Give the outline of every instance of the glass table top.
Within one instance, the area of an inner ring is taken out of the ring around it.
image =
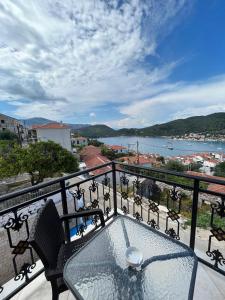
[[[68,287],[78,299],[87,299],[91,300],[96,299],[154,299],[192,299],[194,287],[197,265],[197,258],[191,249],[185,245],[172,239],[157,231],[128,217],[123,216],[119,216],[104,228],[89,242],[78,252],[71,257],[67,262],[64,268],[64,279]],[[143,262],[141,268],[137,269],[129,267],[126,261],[125,253],[128,246],[133,246],[139,249],[143,255]]]

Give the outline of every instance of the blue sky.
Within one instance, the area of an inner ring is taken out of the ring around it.
[[[54,120],[75,123],[103,123],[115,128],[128,127],[142,127],[175,119],[198,115],[204,115],[225,110],[225,0],[126,0],[87,0],[79,1],[33,0],[29,1],[19,0],[4,0],[0,5],[0,111],[17,118],[44,117]]]

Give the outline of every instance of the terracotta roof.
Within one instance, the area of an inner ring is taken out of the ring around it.
[[[117,145],[109,145],[108,147],[113,150],[119,150],[128,149],[126,147]]]
[[[50,123],[42,125],[34,125],[33,124],[32,129],[67,129],[71,128],[67,125],[62,123],[58,123],[54,122],[56,123]]]
[[[208,186],[207,190],[218,193],[223,194],[225,194],[225,186],[223,185],[213,184],[209,184],[209,186]]]
[[[142,155],[140,155],[139,158],[139,165],[146,164],[150,164],[155,162],[155,159],[153,158]],[[138,160],[137,156],[124,156],[126,157],[121,157],[120,159],[125,161],[126,162],[130,164],[137,164]]]
[[[89,168],[95,167],[97,166],[105,163],[110,162],[110,160],[101,154],[101,150],[99,147],[95,147],[95,146],[90,145],[85,147],[84,148],[80,154],[82,159],[85,163],[88,169]],[[96,170],[92,171],[91,174],[96,175],[106,172],[110,170],[111,170],[111,166],[109,166]]]
[[[73,137],[73,139],[81,140],[85,139],[86,140],[88,138],[84,137]]]
[[[225,194],[225,185],[216,184],[212,183],[210,183],[207,188],[207,190],[218,193],[223,194]],[[223,177],[208,175],[204,173],[200,173],[192,171],[188,171],[186,172],[190,175],[197,176],[202,176],[200,177],[211,179],[209,178],[221,180],[225,181],[225,178]]]

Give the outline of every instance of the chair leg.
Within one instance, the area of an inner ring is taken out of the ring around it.
[[[58,300],[59,296],[59,294],[56,282],[55,281],[51,281],[52,291],[52,300]]]

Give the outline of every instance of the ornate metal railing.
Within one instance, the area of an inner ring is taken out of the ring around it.
[[[1,256],[0,273],[0,298],[8,299],[40,274],[43,270],[36,254],[27,242],[31,225],[36,214],[48,197],[53,199],[60,214],[66,214],[71,212],[97,208],[102,208],[106,220],[120,213],[131,215],[139,221],[145,222],[150,226],[168,235],[189,245],[195,250],[200,261],[221,274],[225,275],[225,261],[224,257],[225,247],[225,195],[207,189],[207,184],[214,184],[225,185],[225,181],[210,179],[158,169],[135,166],[130,166],[117,162],[112,162],[87,170],[79,172],[0,197],[0,204],[3,208],[0,212],[0,252]],[[68,240],[73,235],[83,236],[87,228],[95,228],[99,226],[99,219],[95,216],[91,219],[86,219],[79,223],[65,223],[65,232]],[[95,176],[89,176],[94,172]],[[24,202],[20,201],[24,196]],[[200,227],[204,225],[204,229]]]

